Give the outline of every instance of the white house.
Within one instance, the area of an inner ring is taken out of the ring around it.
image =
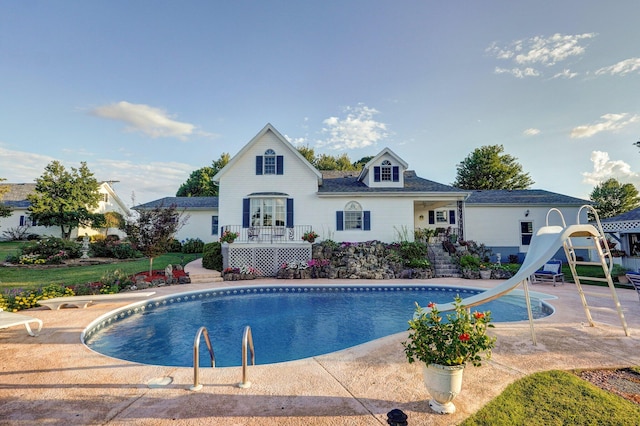
[[[359,242],[375,240],[386,242],[414,239],[414,230],[420,228],[447,230],[458,238],[483,243],[505,259],[511,254],[524,257],[533,231],[544,224],[547,211],[552,207],[560,209],[566,218],[574,220],[580,207],[589,201],[540,190],[506,191],[472,191],[462,190],[419,177],[402,158],[388,148],[384,148],[364,166],[361,172],[319,171],[304,158],[270,123],[261,130],[212,178],[219,186],[219,197],[169,197],[139,206],[134,209],[173,205],[191,216],[179,233],[178,239],[199,238],[206,242],[217,241],[224,231],[237,232],[238,238],[226,248],[229,266],[260,265],[262,270],[274,272],[271,266],[295,259],[310,259],[310,244],[302,240],[304,233],[313,230],[321,239],[329,239],[339,242]]]
[[[0,187],[8,187],[9,191],[4,194],[0,202],[12,209],[12,214],[8,217],[0,218],[0,232],[20,229],[28,234],[32,234],[40,236],[48,236],[61,237],[61,231],[59,227],[47,227],[38,225],[35,221],[30,218],[28,209],[30,205],[27,196],[35,191],[36,183],[1,183]],[[116,212],[126,217],[131,214],[129,210],[116,193],[112,187],[110,182],[101,182],[99,186],[99,192],[102,197],[97,208],[92,213]],[[124,238],[125,234],[120,230],[113,228],[98,230],[81,227],[72,231],[71,238],[76,238],[78,235],[82,236],[86,234],[93,235],[107,232]]]

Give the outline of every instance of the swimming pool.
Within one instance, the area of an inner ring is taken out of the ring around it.
[[[215,354],[217,367],[241,365],[241,342],[245,326],[251,326],[257,364],[268,364],[305,358],[333,352],[407,330],[407,321],[412,317],[416,301],[425,307],[429,302],[442,303],[450,302],[458,294],[463,298],[478,294],[482,289],[426,285],[305,285],[301,286],[256,286],[225,288],[185,293],[145,301],[112,312],[97,319],[83,333],[83,342],[94,351],[116,358],[144,364],[193,367],[193,342],[198,329],[203,325],[207,328]],[[528,319],[524,297],[508,295],[481,306],[476,310],[491,310],[494,322],[516,321]],[[549,305],[537,300],[532,304],[535,319],[546,316],[554,311]],[[201,350],[201,365],[208,365],[208,352]]]

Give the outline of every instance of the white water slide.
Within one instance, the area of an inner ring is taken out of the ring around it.
[[[596,212],[590,205],[584,205],[579,211],[577,217],[577,224],[566,226],[562,213],[557,208],[550,209],[546,217],[546,225],[542,227],[533,235],[528,251],[521,267],[513,277],[493,288],[462,300],[462,304],[468,308],[482,304],[498,298],[512,291],[522,284],[524,291],[533,341],[536,342],[533,327],[529,290],[530,277],[556,254],[559,249],[564,249],[577,289],[582,301],[589,324],[595,326],[591,316],[590,309],[597,309],[588,305],[586,298],[589,293],[583,291],[580,279],[595,281],[607,282],[611,292],[611,297],[616,307],[625,335],[629,336],[629,332],[617,294],[611,277],[612,257],[607,244],[602,244],[606,239]],[[605,278],[597,278],[577,275],[576,265],[594,265],[603,267]],[[596,253],[597,260],[579,260],[575,253],[576,249],[586,249]],[[595,217],[596,226],[589,224],[580,224],[580,215],[583,209],[588,209]],[[549,218],[552,213],[558,213],[562,225],[549,225]],[[441,312],[453,310],[455,306],[451,303],[437,306]],[[578,238],[583,245],[574,245],[574,238]]]

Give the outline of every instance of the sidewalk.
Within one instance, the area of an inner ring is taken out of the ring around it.
[[[98,424],[191,425],[208,424],[257,425],[386,425],[386,413],[395,408],[405,411],[410,425],[449,425],[458,423],[495,397],[511,382],[533,372],[554,369],[616,367],[640,364],[640,305],[636,291],[618,290],[631,332],[631,337],[625,337],[615,312],[592,312],[598,327],[589,327],[575,288],[571,283],[560,286],[534,285],[532,290],[557,296],[549,301],[557,310],[556,314],[535,322],[537,345],[533,346],[528,322],[499,323],[493,331],[498,338],[493,358],[481,367],[469,367],[465,370],[462,393],[455,400],[458,412],[445,416],[433,413],[428,406],[429,396],[422,382],[421,365],[407,363],[401,343],[407,334],[401,333],[331,354],[285,363],[249,367],[250,389],[236,387],[242,376],[241,367],[200,368],[201,392],[189,391],[193,381],[193,368],[146,366],[109,358],[91,351],[80,343],[80,333],[92,320],[123,304],[90,306],[86,309],[29,310],[28,314],[45,321],[40,337],[29,337],[22,326],[0,331],[0,424],[18,425],[45,424]],[[156,288],[158,295],[234,285],[302,284],[306,282],[260,279],[255,281],[188,284]],[[497,281],[433,279],[411,281],[417,283],[488,287],[495,285]],[[334,280],[311,280],[314,285],[341,283]],[[197,264],[184,268],[192,274],[197,274]],[[608,293],[608,288],[589,288],[594,292]],[[393,285],[401,280],[383,281]],[[157,385],[167,378],[171,383]]]

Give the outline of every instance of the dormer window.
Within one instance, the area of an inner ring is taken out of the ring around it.
[[[256,156],[256,175],[283,175],[283,155],[276,155],[275,151],[271,149],[267,149],[263,156]]]
[[[374,182],[399,182],[399,166],[393,166],[389,160],[384,160],[380,166],[373,166],[374,178]]]

